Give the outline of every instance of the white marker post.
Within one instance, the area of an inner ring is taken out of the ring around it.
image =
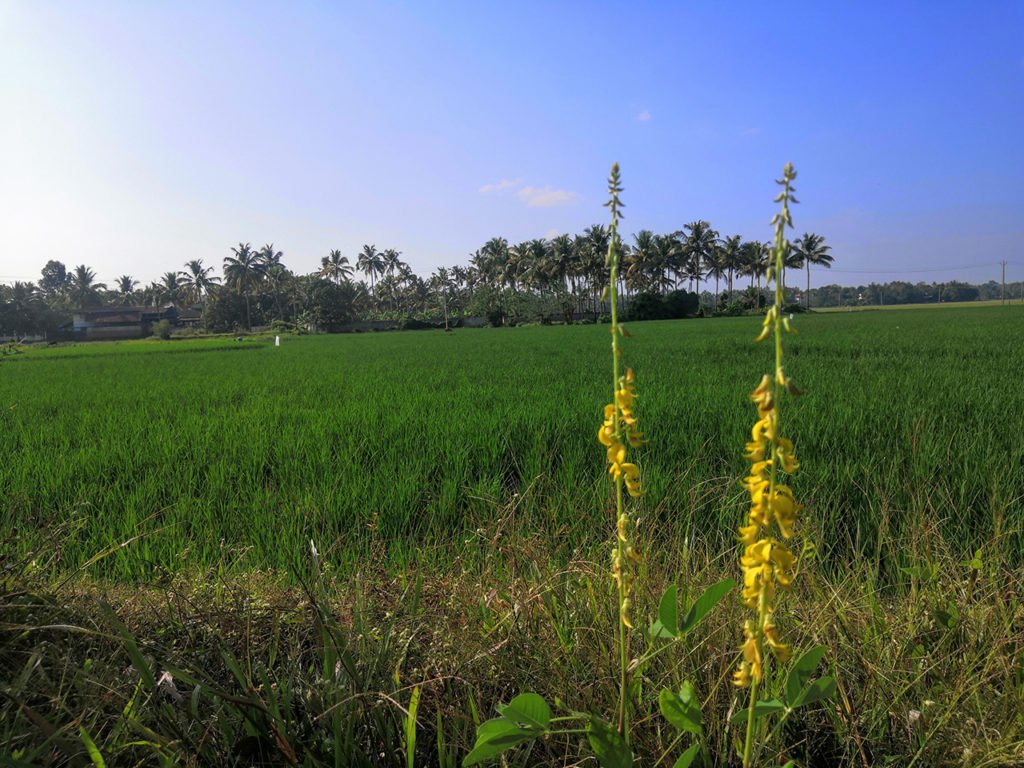
[[[280,336],[278,335],[279,336],[275,336],[275,347],[279,347],[280,345]]]

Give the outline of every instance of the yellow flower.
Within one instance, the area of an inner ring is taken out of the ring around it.
[[[633,497],[638,497],[643,494],[640,485],[639,468],[634,464],[627,463],[621,465],[622,470],[625,477],[625,482],[628,493]]]
[[[761,682],[763,671],[763,658],[754,627],[754,622],[747,620],[744,625],[745,641],[741,647],[743,659],[738,670],[734,675],[734,684],[740,687],[748,687],[752,681]]]
[[[777,627],[768,620],[764,625],[762,630],[765,638],[774,655],[779,661],[784,662],[789,658],[790,653],[790,649],[789,645],[781,643],[778,637]]]
[[[607,448],[607,458],[609,465],[609,474],[617,481],[622,478],[630,496],[638,498],[642,493],[638,466],[626,462],[627,454],[626,443],[633,448],[640,448],[645,442],[643,433],[639,430],[632,408],[637,396],[636,392],[635,377],[632,369],[627,369],[626,374],[620,377],[615,393],[615,402],[606,405],[604,409],[604,419],[597,436],[599,442]],[[615,422],[618,415],[618,426]]]
[[[775,401],[775,388],[782,380],[788,388],[790,380],[778,371],[775,376],[764,375],[750,396],[757,409],[758,418],[751,430],[751,441],[746,443],[744,456],[751,463],[750,472],[742,481],[750,500],[747,524],[739,527],[739,539],[743,547],[741,566],[743,573],[742,600],[747,607],[758,610],[761,626],[748,621],[744,629],[743,661],[734,675],[734,684],[743,687],[759,682],[763,673],[763,643],[782,661],[789,657],[789,647],[781,642],[777,629],[770,619],[774,609],[777,590],[788,588],[792,581],[795,558],[783,543],[770,534],[771,525],[775,524],[782,539],[790,539],[800,507],[790,488],[775,479],[778,469],[791,474],[799,468],[792,441],[778,434],[778,412]]]

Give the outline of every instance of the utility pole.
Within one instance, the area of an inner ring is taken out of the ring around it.
[[[1001,303],[1005,305],[1006,301],[1006,283],[1005,279],[1006,265],[1007,264],[1006,260],[1002,260],[1001,263],[1002,272],[1001,283]]]

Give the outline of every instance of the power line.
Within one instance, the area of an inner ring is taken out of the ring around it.
[[[999,266],[1004,262],[993,262],[989,263],[921,269],[901,269],[897,270],[885,269],[848,270],[824,268],[813,270],[822,273],[830,272],[844,274],[912,274],[944,272],[958,270],[966,270],[981,269]],[[1008,264],[1013,262],[1005,262]]]

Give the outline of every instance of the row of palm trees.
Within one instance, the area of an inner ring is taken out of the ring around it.
[[[609,242],[608,228],[597,224],[576,235],[563,234],[550,239],[534,239],[511,245],[503,238],[492,238],[470,256],[468,264],[439,268],[425,280],[414,274],[399,251],[365,244],[353,262],[335,248],[322,258],[319,270],[305,278],[350,285],[361,314],[385,313],[400,314],[432,308],[467,311],[482,287],[490,289],[490,294],[531,294],[544,304],[559,303],[568,315],[580,310],[601,311],[600,293],[607,281],[605,259]],[[95,307],[105,302],[188,305],[201,304],[223,285],[245,299],[245,326],[252,327],[251,297],[259,293],[265,314],[284,319],[287,307],[297,312],[296,277],[284,263],[284,254],[271,243],[258,249],[241,241],[223,261],[223,282],[202,259],[189,260],[181,271],[169,271],[142,289],[131,275],[121,275],[109,291],[86,264],[54,279],[64,306],[75,308]],[[735,280],[745,278],[759,287],[768,264],[770,244],[758,241],[745,241],[739,236],[723,237],[705,220],[696,220],[677,232],[662,234],[643,229],[623,245],[622,293],[627,298],[640,292],[661,293],[680,289],[684,283],[702,297],[702,285],[714,280],[714,309],[718,309],[722,283],[726,283],[726,300],[733,300]],[[822,236],[808,232],[794,242],[786,268],[807,270],[808,301],[811,265],[829,267],[834,260]],[[367,277],[369,284],[355,280],[357,273]]]
[[[503,238],[493,238],[472,254],[469,264],[437,269],[426,284],[456,294],[468,292],[470,297],[479,286],[534,292],[541,296],[560,294],[590,297],[594,306],[607,277],[605,263],[609,237],[608,229],[598,224],[575,236],[564,234],[550,239],[535,239],[511,245]],[[759,285],[768,265],[771,243],[742,240],[741,236],[721,237],[706,220],[696,220],[677,233],[657,234],[645,229],[633,235],[633,243],[623,243],[624,293],[652,292],[661,293],[679,288],[684,282],[700,296],[702,281],[715,280],[715,304],[724,279],[730,296],[734,295],[734,279],[749,276],[750,286]],[[337,249],[321,259],[320,275],[338,283],[352,280],[357,271],[368,277],[370,295],[391,294],[415,277],[393,249],[378,251],[374,245],[364,245],[354,264]],[[830,267],[834,259],[822,236],[808,232],[794,242],[786,267],[807,270],[806,302],[810,295],[810,266]]]
[[[704,219],[689,223],[680,231],[664,234],[643,230],[633,235],[632,243],[622,243],[623,285],[625,295],[643,292],[662,293],[680,288],[683,282],[700,296],[702,281],[715,280],[715,300],[717,304],[721,283],[725,279],[729,296],[733,295],[735,277],[749,277],[751,287],[760,282],[767,269],[771,247],[769,243],[743,240],[740,236],[722,237]],[[471,257],[469,278],[490,285],[503,285],[513,290],[528,289],[543,294],[552,290],[597,295],[607,280],[605,263],[609,234],[605,227],[596,224],[577,236],[561,235],[550,240],[538,239],[511,245],[503,238],[491,239]],[[807,233],[794,242],[786,265],[788,269],[806,268],[809,297],[811,265],[829,268],[834,260],[821,235]]]

